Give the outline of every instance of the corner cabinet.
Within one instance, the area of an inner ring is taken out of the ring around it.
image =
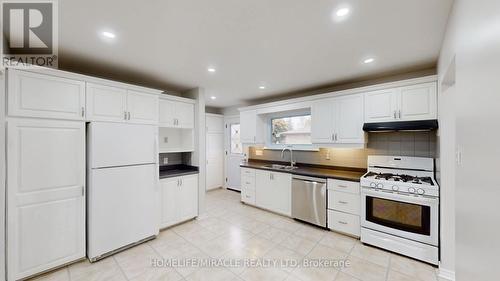
[[[263,130],[264,125],[261,117],[259,117],[256,110],[250,110],[246,111],[240,111],[240,119],[241,141],[244,144],[260,144],[264,143]]]
[[[198,214],[198,174],[192,175],[160,179],[161,201],[161,215],[160,228],[165,228],[196,217]]]
[[[86,97],[87,103],[87,119],[91,121],[125,122],[139,124],[158,124],[158,110],[159,98],[157,94],[147,93],[111,86],[92,83],[87,83],[86,87],[87,91]]]
[[[312,142],[318,144],[364,144],[365,140],[364,133],[362,129],[363,125],[363,96],[359,94],[326,99],[317,100],[312,103],[311,110],[311,134]]]
[[[436,82],[425,83],[402,87],[376,91],[365,93],[365,123],[387,122],[408,121],[437,119],[437,86]]]
[[[161,98],[159,102],[159,126],[163,127],[174,128],[180,128],[189,129],[194,128],[194,104],[185,102],[177,101]]]

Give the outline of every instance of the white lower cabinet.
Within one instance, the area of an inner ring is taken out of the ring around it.
[[[84,122],[37,119],[20,119],[10,118],[7,123],[7,179],[7,262],[8,280],[18,280],[65,264],[85,257],[85,126]]]
[[[360,194],[360,187],[359,182],[355,182],[332,179],[328,179],[327,185],[328,187],[328,209],[327,213],[328,219],[328,228],[340,232],[359,237],[360,233],[360,205],[361,201]]]
[[[282,214],[287,216],[291,216],[291,174],[274,172],[272,171],[256,170],[255,197],[256,206],[267,209],[274,212]]]
[[[160,227],[163,228],[185,221],[198,216],[198,175],[187,175],[189,176],[184,176],[160,179],[161,199],[161,218]]]

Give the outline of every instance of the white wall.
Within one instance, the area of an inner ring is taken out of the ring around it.
[[[450,95],[446,97],[446,92],[440,92],[441,102],[453,102],[453,111],[446,108],[440,114],[440,118],[447,120],[451,118],[455,120],[455,146],[452,150],[457,150],[461,160],[455,164],[455,262],[456,280],[497,280],[500,275],[500,268],[498,264],[498,254],[500,250],[500,213],[498,201],[500,197],[500,185],[498,178],[500,151],[499,141],[500,101],[500,0],[479,0],[473,1],[457,0],[454,5],[438,65],[438,73],[441,81],[445,80],[446,71],[455,57],[455,85]],[[443,179],[446,170],[453,171],[452,163],[442,162]],[[451,146],[453,142],[443,138],[441,142],[441,150],[447,146]],[[443,264],[453,265],[453,260],[443,260]],[[450,235],[442,238],[442,240],[453,239]],[[449,217],[442,217],[443,222],[452,219]],[[451,259],[449,251],[444,257]],[[450,199],[443,195],[442,201]],[[443,246],[451,242],[447,241]]]

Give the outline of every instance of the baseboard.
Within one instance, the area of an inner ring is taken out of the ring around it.
[[[438,275],[440,278],[452,281],[455,281],[455,271],[450,270],[442,268],[439,268],[438,273]]]

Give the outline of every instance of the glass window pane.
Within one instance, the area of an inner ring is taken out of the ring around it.
[[[239,154],[243,153],[240,138],[240,124],[231,124],[230,127],[230,152],[233,154]]]
[[[275,118],[271,120],[272,130],[272,135],[271,140],[272,144],[304,145],[311,144],[311,115],[303,115],[301,116],[296,116],[279,118]]]

